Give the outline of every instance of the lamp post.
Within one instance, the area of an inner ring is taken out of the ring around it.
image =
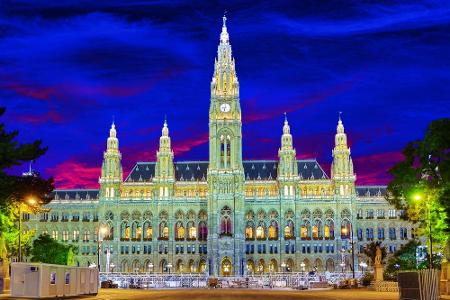
[[[101,225],[99,225],[97,232],[97,263],[99,274],[101,270],[100,261],[100,251],[102,239],[101,240],[101,235],[102,235],[106,234],[107,228]]]
[[[19,232],[18,237],[18,261],[21,262],[22,262],[22,247],[21,242],[22,230],[21,226],[22,216],[22,203],[19,203],[18,208],[19,220],[19,224],[18,228]],[[29,205],[35,205],[37,202],[33,197],[29,198],[24,202]]]
[[[363,262],[362,262],[358,265],[361,267],[362,271],[362,273],[364,273],[364,269],[367,267],[367,263]]]
[[[429,238],[430,245],[429,260],[429,269],[432,269],[433,267],[432,259],[433,255],[433,251],[432,232],[431,216],[430,211],[430,199],[429,195],[427,195],[425,203],[426,211],[426,217],[428,222]],[[414,196],[414,200],[421,201],[423,198],[424,197],[420,194],[415,194]]]
[[[302,276],[304,276],[305,269],[305,265],[306,266],[304,262],[303,261],[300,265],[302,273]]]
[[[153,273],[153,270],[154,266],[152,262],[151,261],[148,265],[149,272],[152,273]]]

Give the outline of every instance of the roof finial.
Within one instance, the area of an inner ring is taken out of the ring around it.
[[[342,122],[341,118],[342,112],[343,111],[339,111],[339,115],[338,116],[339,122]]]
[[[223,27],[226,27],[226,19],[227,21],[226,15],[227,11],[225,9],[223,17]]]
[[[112,115],[112,125],[115,125],[115,117],[116,116]]]
[[[287,114],[288,113],[284,112],[285,122],[287,122]]]
[[[164,117],[164,125],[167,126],[167,114],[165,114]]]

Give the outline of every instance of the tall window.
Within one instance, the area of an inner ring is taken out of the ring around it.
[[[325,239],[334,239],[334,221],[330,219],[327,219],[324,228],[324,235]]]
[[[176,239],[181,240],[179,239],[184,239],[185,235],[185,230],[183,225],[181,221],[178,221],[175,225]]]
[[[231,163],[231,139],[229,135],[221,135],[220,140],[220,149],[221,159],[220,157],[221,163],[221,167],[224,168],[230,167]]]
[[[259,221],[258,226],[256,229],[256,238],[261,240],[266,238],[265,235],[265,226],[264,221]]]
[[[148,221],[147,220],[144,224],[143,229],[144,239],[147,240],[151,240],[153,235],[153,229],[150,222]]]
[[[312,230],[312,233],[313,239],[322,239],[322,224],[321,220],[317,219],[318,220],[315,220]]]
[[[230,236],[232,235],[232,231],[231,214],[231,209],[227,206],[225,206],[221,211],[221,235]]]
[[[288,220],[285,227],[284,231],[285,239],[293,239],[294,237],[294,224],[292,220]]]
[[[350,222],[346,219],[343,219],[341,225],[341,239],[349,239],[351,235],[351,226]]]
[[[189,239],[193,240],[197,238],[197,229],[194,222],[193,221],[189,221],[187,225],[188,231],[188,239]]]
[[[245,233],[245,237],[247,240],[251,240],[254,239],[254,226],[253,221],[248,221],[246,226]]]
[[[162,221],[159,226],[159,238],[162,239],[168,239],[169,237],[169,229],[166,221]]]
[[[199,240],[201,241],[205,241],[207,240],[207,236],[208,232],[206,223],[205,221],[201,221],[198,226],[199,230]]]
[[[301,235],[301,239],[310,239],[310,224],[309,220],[303,220],[303,223],[300,229]]]
[[[270,223],[268,230],[268,236],[270,240],[277,240],[278,238],[278,225],[277,221],[273,220]]]

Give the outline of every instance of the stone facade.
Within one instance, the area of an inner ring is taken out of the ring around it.
[[[111,127],[102,167],[99,190],[57,190],[53,201],[46,206],[51,210],[36,216],[23,215],[25,230],[36,230],[36,235],[46,232],[56,239],[78,246],[77,262],[83,266],[97,262],[97,249],[100,244],[101,270],[129,272],[139,271],[162,272],[207,272],[212,275],[240,275],[250,273],[313,270],[340,271],[343,260],[347,271],[362,260],[361,247],[373,240],[381,240],[391,253],[413,236],[412,225],[400,219],[400,214],[384,200],[385,186],[355,186],[356,178],[342,120],[338,120],[330,177],[326,174],[315,159],[297,160],[287,117],[285,118],[277,160],[242,161],[242,127],[238,80],[224,17],[211,86],[211,97],[209,115],[209,161],[175,161],[167,122],[164,123],[155,162],[138,162],[125,180],[122,174],[121,157],[115,124]],[[351,259],[352,240],[354,241],[355,261]]]

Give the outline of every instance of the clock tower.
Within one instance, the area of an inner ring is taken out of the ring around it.
[[[224,15],[222,29],[211,85],[211,97],[209,113],[209,157],[208,180],[209,193],[208,200],[209,230],[208,243],[209,273],[216,276],[240,275],[245,272],[244,243],[243,221],[244,199],[243,191],[244,177],[242,158],[242,131],[241,112],[239,96],[239,84],[236,72],[235,65],[226,25],[226,18]]]

